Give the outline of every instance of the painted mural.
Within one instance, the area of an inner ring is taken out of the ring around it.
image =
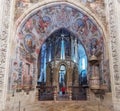
[[[95,13],[99,18],[99,20],[100,18],[102,22],[105,23],[106,18],[105,11],[104,13],[105,9],[104,1],[102,0],[78,0],[80,1],[76,0],[73,2],[78,2],[86,7],[88,7],[88,9],[90,9],[92,13]],[[30,6],[35,6],[33,5],[38,4],[41,2],[43,2],[46,0],[16,0],[16,2],[15,7],[16,5],[15,10],[15,21],[28,9],[32,7]],[[55,1],[59,2],[57,0]],[[65,0],[61,1],[64,2],[64,1]]]
[[[34,53],[35,47],[35,43],[32,35],[28,34],[29,35],[26,35],[24,39],[24,43],[26,50],[27,50],[32,53],[33,51]]]
[[[99,31],[101,31],[96,24],[97,24],[95,21],[90,18],[85,14],[81,12],[76,9],[66,5],[62,4],[63,5],[53,5],[52,7],[44,8],[39,10],[30,17],[22,26],[18,33],[18,38],[22,38],[20,40],[20,44],[21,46],[22,44],[26,51],[30,53],[37,52],[35,49],[39,49],[39,47],[49,35],[57,29],[64,27],[65,28],[69,30],[76,35],[77,33],[77,35],[83,44],[87,44],[85,46],[88,53],[89,54],[91,50],[90,48],[96,48],[96,51],[100,51],[103,52],[103,36],[101,32]],[[92,45],[91,47],[91,44],[94,44],[94,46]],[[89,42],[90,41],[92,42]]]
[[[12,76],[14,76],[11,81],[15,81],[18,80],[18,84],[17,84],[21,89],[25,90],[27,89],[32,90],[34,86],[34,81],[38,81],[36,79],[38,74],[37,73],[37,61],[41,46],[48,37],[55,31],[61,28],[64,28],[68,30],[78,37],[83,45],[84,45],[86,52],[89,58],[91,56],[93,52],[97,55],[97,54],[104,53],[103,33],[102,33],[100,28],[97,24],[93,18],[89,17],[89,15],[85,13],[84,13],[76,8],[74,8],[64,3],[62,3],[57,5],[52,4],[51,6],[46,6],[37,10],[29,17],[23,22],[18,31],[16,36],[17,44],[17,49],[16,47],[17,53],[16,52],[17,58],[16,62],[17,60],[18,63],[16,64],[19,70],[19,71],[15,73],[13,72]],[[14,87],[15,82],[12,82],[12,83]]]

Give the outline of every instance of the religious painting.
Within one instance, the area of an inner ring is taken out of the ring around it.
[[[22,77],[23,81],[23,89],[26,90],[31,90],[32,88],[32,77],[30,73],[31,69],[30,71],[30,65],[31,64],[27,63],[25,65],[25,73],[23,75],[23,79]]]
[[[50,17],[46,16],[42,16],[44,17],[40,17],[39,24],[39,29],[41,33],[44,33],[46,29],[51,22],[51,21]]]
[[[31,53],[35,51],[35,42],[32,35],[31,34],[27,34],[25,37],[24,42],[26,50],[30,52]]]
[[[77,30],[79,32],[81,33],[79,34],[83,34],[85,32],[86,28],[86,26],[85,21],[80,18],[78,18],[75,23],[74,26]]]
[[[96,51],[97,51],[97,47],[98,41],[96,38],[92,38],[91,41],[90,45],[90,49],[91,55],[95,55]]]
[[[18,76],[19,68],[19,64],[17,60],[16,59],[12,59],[11,64],[11,75],[10,82],[11,86],[10,84],[9,88],[15,90],[17,87]]]

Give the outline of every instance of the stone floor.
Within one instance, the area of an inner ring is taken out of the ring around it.
[[[77,101],[79,100],[73,101],[63,99],[65,98],[60,98],[59,101],[53,101],[55,100],[49,101],[38,101],[37,97],[37,95],[35,100],[35,94],[37,93],[32,92],[28,94],[30,95],[26,95],[26,93],[22,92],[20,93],[18,94],[20,95],[15,94],[14,96],[9,95],[7,99],[7,103],[4,111],[114,111],[113,109],[111,97],[111,93],[106,93],[106,95],[105,95],[103,100],[102,98],[100,102],[100,98],[96,97],[97,98],[92,97],[92,94],[90,99],[89,97],[88,100],[83,100]]]
[[[107,107],[101,103],[100,102],[96,103],[98,102],[81,101],[61,101],[57,102],[59,101],[54,102],[47,101],[43,102],[39,102],[28,105],[24,107],[19,108],[21,109],[17,109],[14,111],[114,111],[112,110],[113,108],[111,106]]]

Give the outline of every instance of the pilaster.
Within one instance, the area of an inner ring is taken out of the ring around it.
[[[106,4],[107,8],[106,8],[107,10],[109,26],[110,37],[109,38],[110,41],[108,42],[110,43],[109,46],[109,50],[110,54],[109,55],[110,61],[110,65],[111,81],[112,94],[114,109],[116,111],[120,111],[120,64],[119,66],[120,62],[120,47],[119,49],[120,45],[120,42],[119,37],[120,33],[119,29],[120,30],[118,27],[120,27],[120,21],[118,21],[118,17],[120,16],[119,12],[120,14],[120,12],[116,10],[119,8],[118,5],[117,0],[107,0]]]
[[[4,110],[5,106],[5,103],[7,94],[7,90],[8,76],[8,67],[9,65],[8,66],[9,49],[8,50],[9,42],[9,38],[10,28],[9,30],[10,22],[10,13],[12,0],[0,0],[0,110]]]

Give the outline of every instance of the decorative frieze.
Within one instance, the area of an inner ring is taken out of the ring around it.
[[[5,104],[5,99],[4,95],[6,94],[6,90],[5,89],[7,88],[4,88],[8,86],[5,85],[5,81],[4,81],[6,76],[5,75],[6,58],[7,54],[6,56],[7,50],[7,44],[8,38],[9,26],[10,10],[10,6],[11,0],[5,0],[2,5],[3,5],[3,12],[1,16],[2,16],[2,23],[0,25],[1,25],[0,30],[1,30],[0,39],[0,110],[2,110],[4,108]],[[7,78],[6,79],[7,81]]]
[[[120,99],[120,76],[119,72],[120,74],[119,67],[119,58],[118,53],[119,53],[117,49],[118,42],[117,33],[117,26],[115,16],[116,18],[115,13],[116,15],[115,11],[114,0],[109,0],[108,3],[109,19],[110,33],[111,44],[112,58],[112,62],[113,66],[112,64],[113,72],[115,73],[112,73],[113,80],[112,83],[113,81],[112,85],[114,86],[112,86],[114,90],[113,91],[113,96],[115,101],[119,101]]]

